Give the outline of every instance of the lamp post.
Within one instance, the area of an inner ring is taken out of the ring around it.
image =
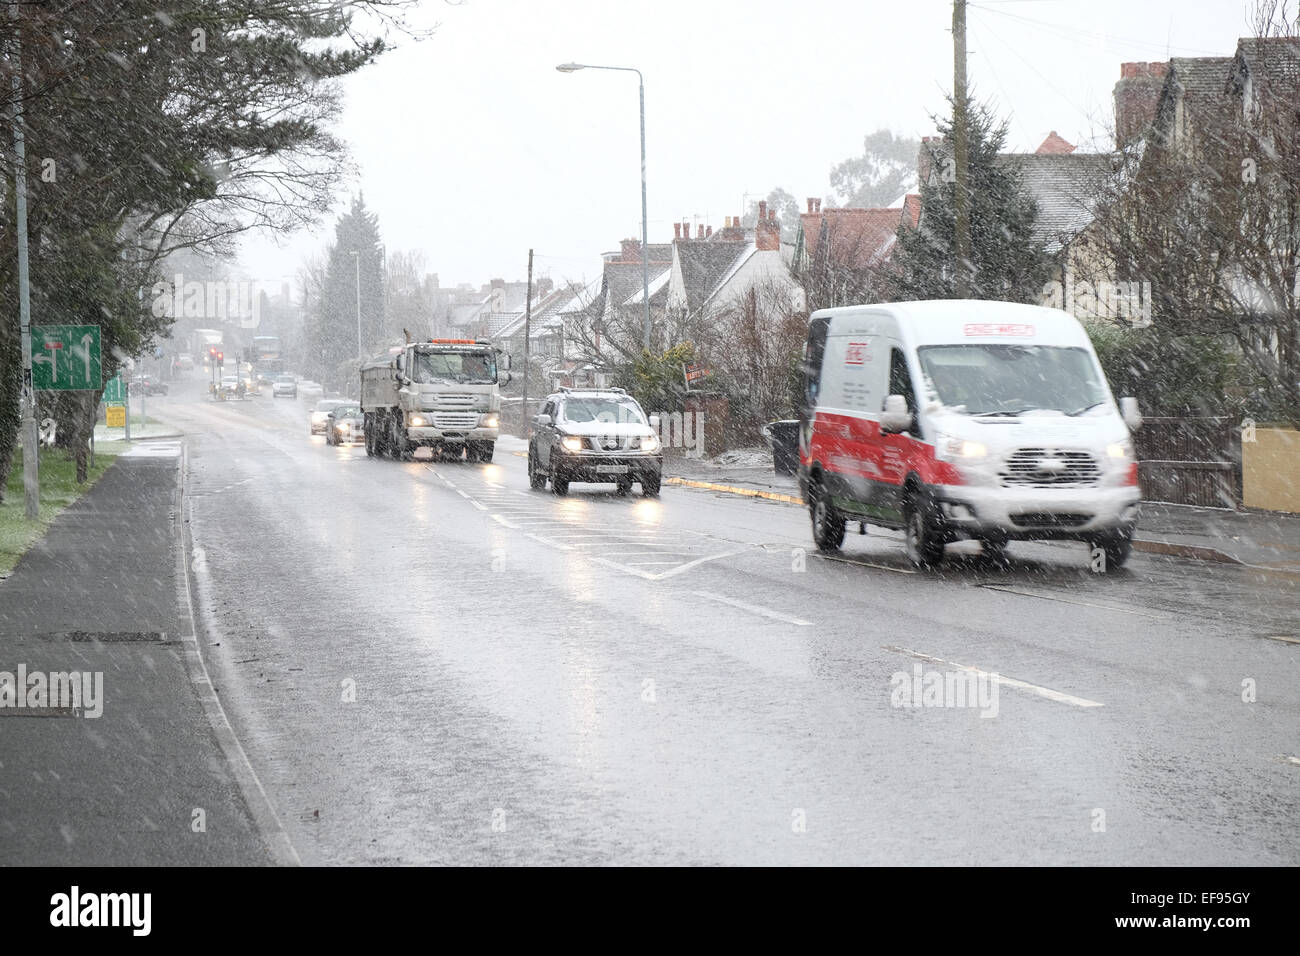
[[[360,290],[359,267],[359,252],[354,250],[349,253],[353,257],[356,271],[356,310],[358,345],[358,357],[363,357],[361,318]]]
[[[558,65],[555,69],[564,73],[570,73],[585,69],[610,70],[632,72],[638,75],[640,104],[641,193],[642,217],[642,245],[641,252],[643,280],[643,343],[645,350],[649,351],[651,344],[651,321],[648,288],[648,230],[646,188],[645,106],[644,81],[642,74],[638,69],[626,67],[589,65],[570,62]]]

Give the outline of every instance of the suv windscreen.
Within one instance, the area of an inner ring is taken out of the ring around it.
[[[350,418],[358,418],[361,414],[359,406],[355,405],[340,405],[335,407],[332,411],[333,416],[337,419]]]
[[[494,384],[497,380],[495,357],[490,353],[432,353],[415,351],[411,376],[413,382],[429,384],[448,382],[460,384]]]
[[[962,409],[969,415],[1010,415],[1032,410],[1055,410],[1074,415],[1107,401],[1107,394],[1088,352],[1082,348],[999,344],[922,346],[918,353],[928,389],[946,406]]]
[[[577,424],[602,423],[633,423],[641,425],[647,424],[645,418],[638,404],[634,400],[599,397],[581,398],[571,397],[561,406],[561,417],[567,422]]]

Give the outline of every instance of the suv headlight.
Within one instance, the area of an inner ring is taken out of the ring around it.
[[[936,457],[942,460],[964,460],[981,459],[987,456],[987,448],[982,442],[962,439],[940,433],[937,437],[936,448]]]
[[[562,439],[562,447],[567,451],[576,453],[581,451],[583,447],[583,440],[579,437],[573,436],[569,436]]]
[[[640,438],[640,449],[645,452],[654,452],[658,450],[659,444],[657,437],[653,435],[654,434]]]

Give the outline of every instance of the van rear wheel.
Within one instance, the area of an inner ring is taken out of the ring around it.
[[[846,521],[834,508],[825,490],[818,484],[810,487],[810,510],[814,540],[819,550],[828,552],[837,550],[841,547],[845,533]]]

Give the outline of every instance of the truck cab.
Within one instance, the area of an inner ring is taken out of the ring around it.
[[[500,426],[500,385],[510,382],[510,358],[489,342],[465,339],[431,339],[397,346],[363,366],[361,373],[361,398],[367,455],[402,459],[410,457],[418,447],[429,447],[437,456],[465,457],[468,461],[491,462]]]

